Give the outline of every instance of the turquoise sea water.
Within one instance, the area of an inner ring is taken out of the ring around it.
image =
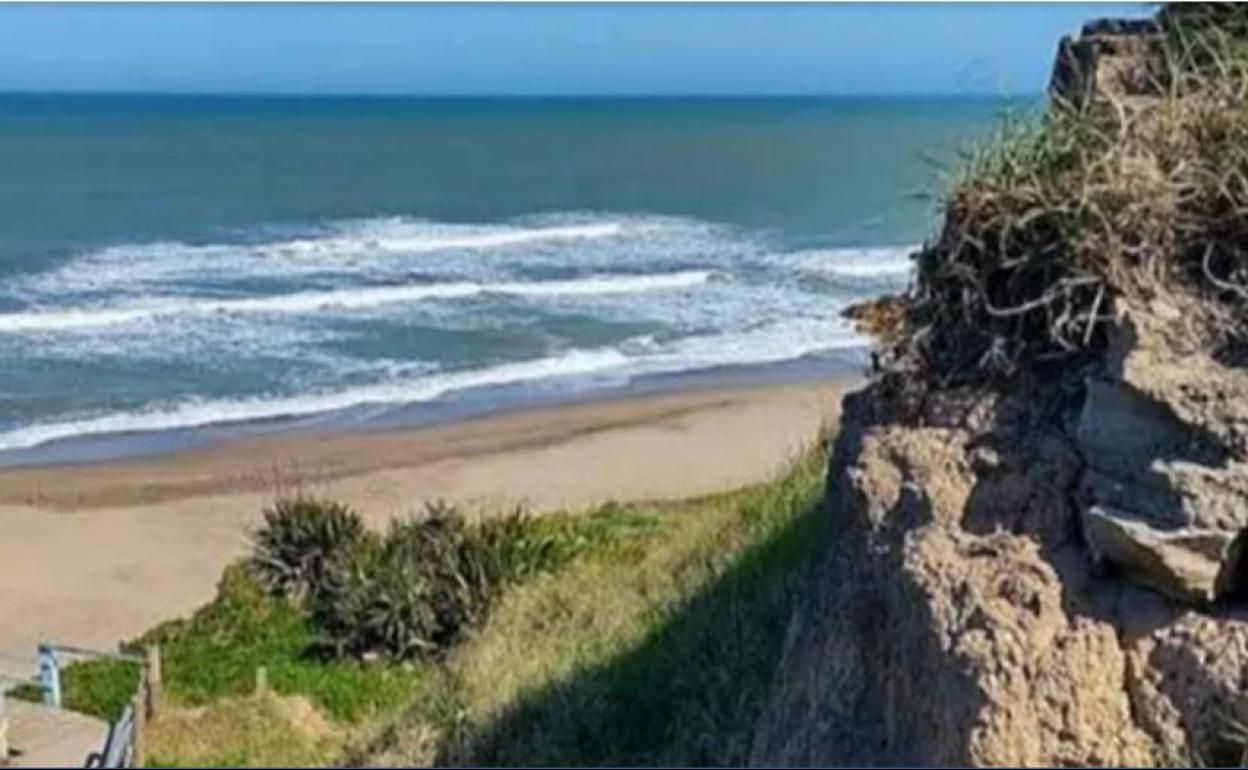
[[[705,99],[382,99],[0,95],[0,458],[9,462],[52,456],[47,449],[139,432],[180,433],[242,425],[364,421],[410,405],[584,393],[650,376],[828,357],[862,343],[837,316],[847,302],[905,284],[907,247],[923,239],[934,225],[933,203],[914,196],[939,191],[940,175],[926,157],[950,163],[956,151],[994,131],[1003,111],[1029,108],[1026,102],[956,98]]]

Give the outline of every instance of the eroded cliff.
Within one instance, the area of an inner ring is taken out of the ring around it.
[[[1248,373],[1244,369],[1248,257],[1248,159],[1228,151],[1248,135],[1241,10],[1205,5],[1196,10],[1167,8],[1149,22],[1096,22],[1060,45],[1051,88],[1054,104],[1040,129],[977,167],[951,194],[940,234],[918,252],[915,284],[886,319],[881,370],[868,388],[847,398],[827,478],[832,537],[792,622],[772,701],[757,729],[753,754],[756,764],[1138,764],[1239,761],[1248,722],[1248,582],[1240,558],[1248,517]]]

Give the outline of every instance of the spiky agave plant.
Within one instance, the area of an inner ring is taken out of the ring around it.
[[[424,515],[393,524],[383,541],[358,546],[344,559],[333,564],[325,592],[317,597],[312,619],[323,635],[326,646],[339,656],[379,655],[396,659],[434,657],[452,644],[485,610],[495,585],[483,547],[453,508],[437,505],[428,507]]]
[[[251,534],[252,548],[250,564],[257,579],[268,589],[277,594],[298,599],[318,596],[326,591],[331,565],[355,549],[368,537],[359,514],[342,503],[302,496],[279,499],[263,511],[264,522]]]

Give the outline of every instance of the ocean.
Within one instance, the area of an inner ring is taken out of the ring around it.
[[[911,250],[938,222],[933,200],[959,151],[995,132],[1005,111],[1029,109],[1032,103],[981,98],[577,99],[464,99],[0,95],[0,464],[76,460],[189,446],[226,436],[285,427],[386,425],[479,408],[574,398],[666,377],[789,366],[846,367],[860,361],[863,342],[838,315],[848,303],[905,286]]]

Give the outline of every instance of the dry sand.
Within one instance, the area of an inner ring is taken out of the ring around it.
[[[164,619],[186,614],[211,598],[222,568],[245,551],[247,531],[277,491],[294,489],[340,499],[354,506],[373,524],[419,509],[425,500],[441,498],[487,512],[524,504],[535,510],[576,509],[608,500],[678,499],[729,489],[765,479],[814,438],[820,423],[833,421],[845,379],[815,382],[706,390],[539,409],[426,428],[374,433],[289,433],[149,459],[0,471],[0,650],[26,651],[41,637],[67,643],[109,648]]]

